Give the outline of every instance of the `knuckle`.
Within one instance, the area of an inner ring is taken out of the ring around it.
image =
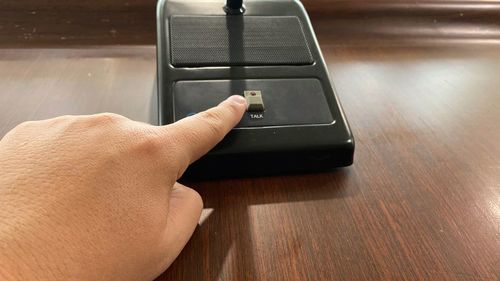
[[[135,145],[134,148],[135,151],[141,154],[151,155],[156,154],[164,150],[165,143],[164,142],[161,137],[157,134],[148,134],[144,133],[137,137],[138,140]]]
[[[131,141],[128,149],[130,153],[139,157],[146,157],[152,161],[156,161],[161,164],[165,164],[168,163],[170,167],[174,169],[181,164],[186,152],[183,148],[184,137],[173,134],[163,128],[156,128],[152,126],[147,126],[134,131],[126,137]]]
[[[203,140],[204,137],[201,131],[197,130],[188,130],[190,131],[184,130],[186,131],[183,131],[178,134],[176,134],[172,140],[174,142],[181,146],[185,144],[194,144],[198,142]]]
[[[26,121],[24,122],[23,122],[17,125],[14,129],[16,130],[20,130],[32,128],[37,122],[38,121]]]
[[[220,111],[219,110],[215,110],[211,109],[213,110],[208,110],[200,113],[199,116],[201,118],[208,121],[217,121],[222,119],[222,115]]]
[[[32,121],[26,121],[19,124],[12,129],[12,133],[18,133],[25,134],[36,133],[39,135],[43,133],[48,133],[46,132],[61,130],[62,126],[61,125],[67,124],[69,119],[64,116],[51,119]]]
[[[79,119],[77,116],[68,115],[64,115],[48,120],[50,126],[54,128],[59,128],[63,130],[73,128],[77,123]]]
[[[12,129],[10,133],[19,134],[21,134],[40,133],[40,129],[48,129],[49,127],[46,121],[26,121],[19,124]]]
[[[231,113],[231,114],[235,115],[240,113],[241,111],[241,109],[237,104],[231,103],[227,106],[227,108]]]
[[[113,125],[125,120],[126,119],[122,116],[114,113],[102,113],[98,114],[92,115],[84,119],[85,126],[86,125],[90,127],[94,126],[107,125]]]
[[[72,120],[76,118],[76,116],[72,115],[62,115],[48,120],[49,122],[54,123],[58,123],[67,122],[68,120]]]
[[[33,130],[34,122],[32,121],[27,121],[21,123],[17,125],[8,132],[3,136],[0,136],[0,141],[3,141],[9,139],[15,139],[20,137],[27,136],[31,135],[33,133],[34,129]]]
[[[116,123],[123,120],[121,116],[117,114],[106,112],[107,113],[103,113],[95,115],[95,118],[97,122],[102,123]]]
[[[224,132],[224,128],[222,124],[223,120],[222,114],[218,111],[213,110],[209,110],[204,112],[200,114],[199,118],[203,121],[205,126],[215,135],[222,135]]]

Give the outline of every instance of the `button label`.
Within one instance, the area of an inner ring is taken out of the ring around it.
[[[264,117],[263,113],[257,114],[255,114],[251,113],[250,116],[251,119],[263,119]]]

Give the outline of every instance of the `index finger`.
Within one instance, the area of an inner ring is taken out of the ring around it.
[[[220,142],[231,129],[239,123],[246,109],[247,105],[245,98],[241,96],[235,95],[225,100],[217,106],[189,117],[180,120],[175,123],[165,126],[165,128],[169,138],[173,138],[176,144],[176,149],[178,153],[179,160],[183,163],[182,172],[186,169],[188,165],[195,161],[212,149],[216,144]]]

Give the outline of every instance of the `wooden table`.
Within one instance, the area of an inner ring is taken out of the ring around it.
[[[462,2],[453,1],[449,4],[436,2],[419,5],[370,2],[369,6],[337,1],[330,12],[317,8],[313,20],[323,52],[356,140],[355,162],[353,166],[328,173],[205,182],[193,185],[204,198],[205,206],[199,227],[175,263],[157,280],[500,280],[500,3]],[[15,28],[0,30],[4,35],[0,41],[0,137],[21,121],[48,118],[64,114],[88,114],[106,111],[118,113],[139,121],[156,123],[154,23],[141,25],[144,32],[134,37],[125,30],[124,10],[109,12],[111,20],[88,26],[82,23],[78,28],[89,28],[79,36],[72,27],[28,19],[19,26],[26,28],[33,26],[45,32],[27,39]],[[14,20],[18,8],[13,6],[3,14]],[[114,23],[116,32],[100,33]],[[84,15],[76,13],[73,20],[83,22]],[[305,2],[314,10],[317,3]]]

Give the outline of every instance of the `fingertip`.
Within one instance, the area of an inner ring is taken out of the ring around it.
[[[238,95],[232,95],[221,103],[220,105],[229,105],[237,109],[237,113],[239,113],[243,114],[247,107],[247,103],[246,99],[242,96]]]
[[[246,105],[246,100],[243,96],[239,95],[233,95],[231,96],[224,101],[233,102],[234,102],[238,104],[241,104]]]

